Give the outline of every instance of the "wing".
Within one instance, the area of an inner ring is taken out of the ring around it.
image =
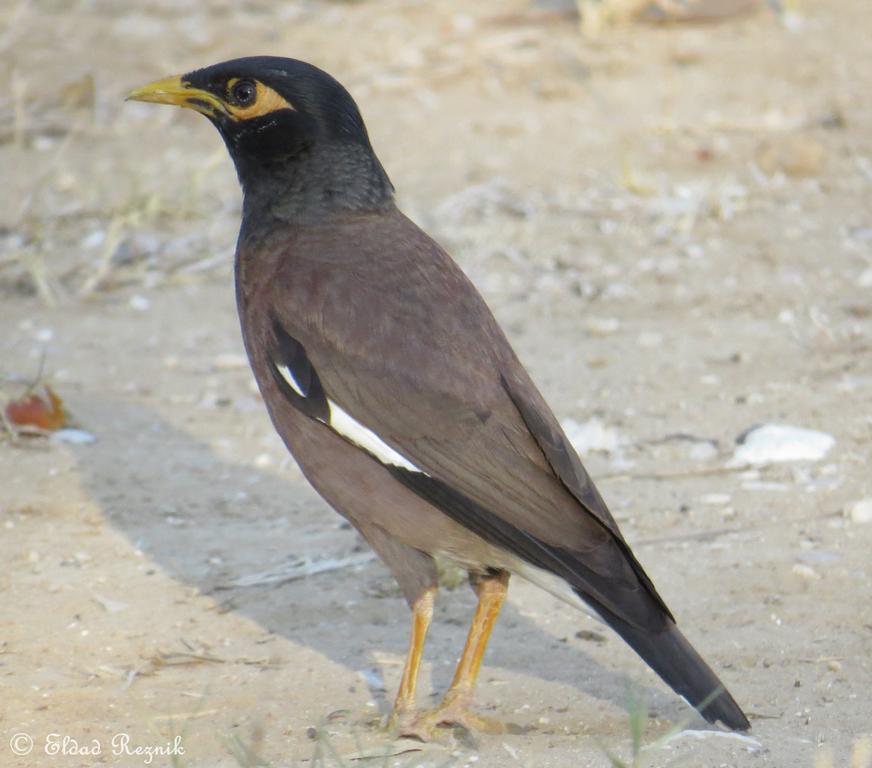
[[[355,218],[338,227],[296,233],[287,244],[279,266],[261,300],[268,302],[274,329],[272,360],[276,369],[298,369],[282,392],[306,414],[338,428],[338,415],[347,416],[370,433],[369,443],[349,437],[390,468],[396,478],[481,537],[536,566],[561,576],[600,611],[610,612],[637,627],[661,627],[669,612],[623,539],[614,520],[555,419],[520,363],[478,292],[445,252],[399,212],[387,216]],[[397,462],[374,448],[372,437],[400,457]]]

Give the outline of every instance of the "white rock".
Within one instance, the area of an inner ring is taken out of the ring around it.
[[[590,451],[603,451],[611,453],[616,452],[623,441],[621,435],[615,428],[607,426],[599,419],[595,417],[583,423],[579,423],[572,419],[565,419],[561,425],[574,448],[581,454]]]
[[[709,442],[697,442],[692,445],[688,452],[690,458],[697,461],[707,461],[717,457],[717,449],[715,445]]]
[[[92,434],[86,431],[78,429],[67,428],[56,431],[51,434],[50,441],[54,442],[81,445],[90,444],[96,442],[96,437]]]
[[[93,249],[102,245],[105,239],[105,231],[99,229],[93,231],[80,240],[80,247],[83,249]]]
[[[132,309],[142,312],[146,311],[151,307],[151,303],[149,299],[141,295],[136,294],[130,297],[129,304]]]
[[[872,287],[872,266],[861,273],[858,279],[859,285],[863,287]]]
[[[269,468],[274,464],[274,460],[272,456],[268,453],[262,453],[256,456],[253,463],[255,467],[262,469]]]
[[[821,432],[787,425],[767,424],[755,428],[745,434],[742,442],[737,448],[728,466],[759,465],[780,462],[803,461],[817,461],[823,458],[836,443],[834,436]]]
[[[708,493],[700,497],[700,503],[708,505],[716,505],[718,506],[728,504],[731,500],[731,495],[724,493]]]
[[[872,497],[859,500],[847,506],[845,512],[845,516],[851,519],[854,523],[863,524],[872,523]]]
[[[798,563],[792,567],[792,573],[799,577],[810,581],[819,579],[820,577],[817,571],[810,566]]]
[[[620,322],[617,318],[609,317],[590,317],[586,323],[586,328],[589,333],[600,336],[612,334],[620,329]]]

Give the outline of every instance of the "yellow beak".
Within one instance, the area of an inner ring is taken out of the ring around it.
[[[227,115],[228,111],[224,103],[215,95],[211,92],[195,88],[184,82],[180,76],[174,76],[159,80],[133,90],[126,96],[126,100],[136,100],[146,102],[174,105],[192,109],[208,116]]]

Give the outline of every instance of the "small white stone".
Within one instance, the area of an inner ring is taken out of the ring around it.
[[[260,453],[254,460],[254,466],[261,469],[269,468],[273,465],[274,461],[271,455],[267,453]]]
[[[105,237],[105,231],[101,230],[94,230],[80,240],[80,247],[83,249],[93,249],[103,244]]]
[[[586,322],[586,330],[593,335],[607,335],[616,332],[620,327],[620,322],[617,318],[607,317],[590,317]]]
[[[142,312],[146,311],[151,308],[151,303],[149,299],[141,295],[136,294],[130,297],[129,304],[132,309]]]
[[[723,505],[727,504],[731,501],[731,497],[729,494],[721,493],[708,493],[700,497],[701,503],[708,505]]]
[[[755,428],[745,434],[743,441],[736,449],[733,458],[729,461],[729,466],[741,466],[746,464],[761,465],[780,462],[801,461],[819,461],[835,446],[835,438],[827,433],[787,425],[767,424]]]
[[[599,419],[594,417],[583,423],[579,423],[572,419],[565,419],[561,424],[570,442],[579,453],[583,454],[589,451],[602,451],[613,453],[617,451],[623,441],[621,436],[617,429],[608,426]]]
[[[59,430],[51,434],[50,438],[51,442],[81,445],[93,444],[97,438],[92,434],[84,430],[67,428]]]
[[[865,524],[872,523],[872,497],[862,499],[851,504],[845,509],[845,515],[853,522],[859,524]]]
[[[792,567],[792,573],[800,578],[811,581],[819,579],[821,575],[810,566],[798,563]]]
[[[711,442],[699,442],[693,444],[689,450],[689,457],[696,461],[707,461],[717,457],[717,448]]]

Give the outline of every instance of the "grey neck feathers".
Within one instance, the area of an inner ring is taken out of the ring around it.
[[[257,228],[271,221],[294,225],[319,224],[343,213],[377,211],[393,207],[394,189],[381,164],[369,148],[356,144],[336,144],[318,148],[292,159],[275,168],[237,166],[244,197],[243,206],[243,229]]]

